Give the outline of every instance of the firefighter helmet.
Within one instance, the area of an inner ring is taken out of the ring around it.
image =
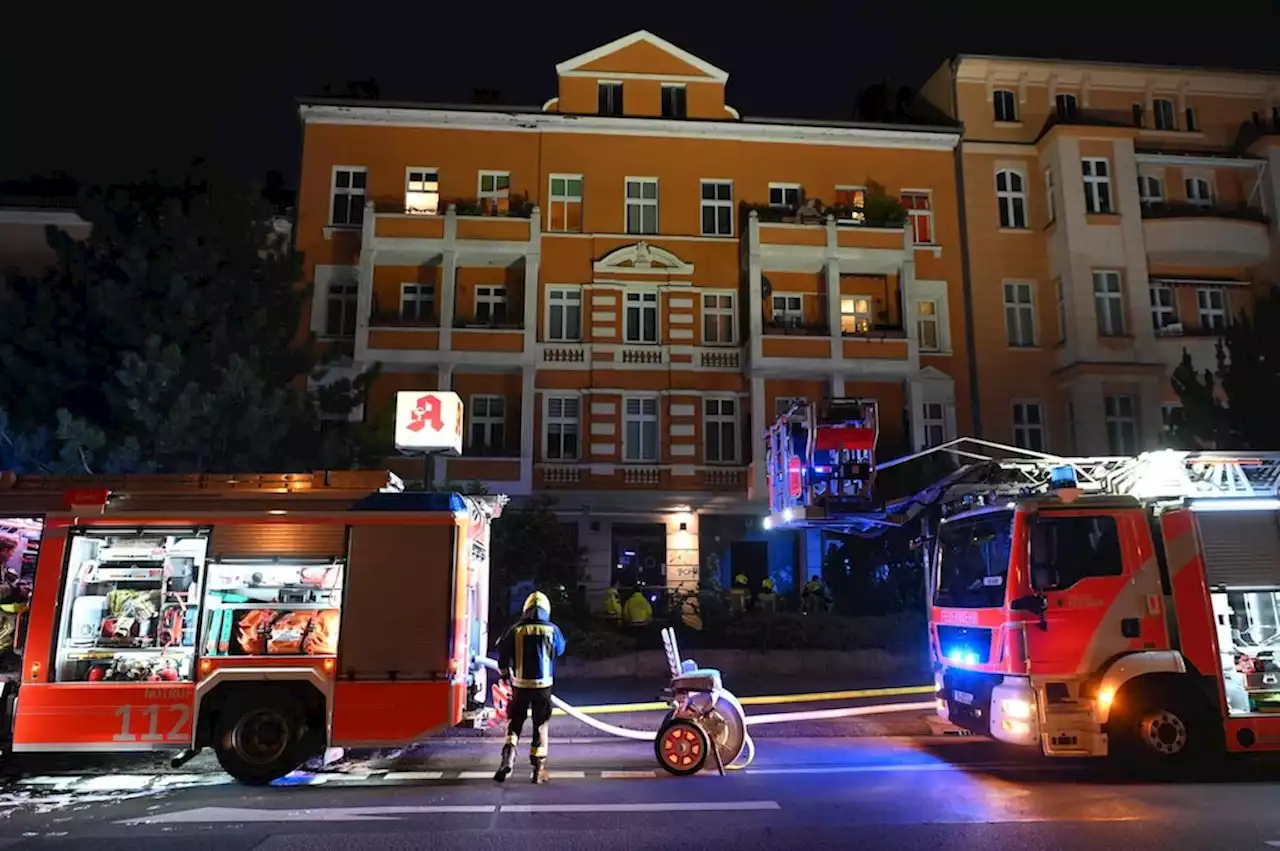
[[[535,608],[544,610],[549,616],[551,609],[551,605],[548,597],[543,593],[539,591],[535,591],[528,596],[524,604],[523,609],[526,613]]]

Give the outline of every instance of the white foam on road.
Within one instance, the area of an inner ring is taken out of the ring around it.
[[[148,787],[154,778],[150,776],[130,775],[107,775],[99,777],[95,777],[77,785],[76,790],[80,792],[118,792],[139,791]]]

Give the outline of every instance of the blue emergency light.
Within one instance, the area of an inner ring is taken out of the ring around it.
[[[1075,468],[1071,465],[1061,465],[1051,469],[1050,474],[1050,489],[1074,488],[1078,486]]]

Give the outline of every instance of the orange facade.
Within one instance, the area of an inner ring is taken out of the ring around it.
[[[436,480],[479,479],[508,494],[553,492],[581,526],[590,584],[609,584],[616,557],[607,552],[610,523],[661,524],[667,531],[664,585],[693,580],[674,550],[697,552],[700,513],[764,513],[763,430],[792,397],[859,396],[880,400],[883,453],[893,455],[971,431],[954,150],[960,134],[953,129],[744,120],[724,100],[726,73],[643,31],[558,65],[559,92],[541,108],[493,110],[321,101],[303,104],[304,146],[296,235],[314,291],[310,330],[351,347],[354,370],[378,361],[384,370],[370,396],[368,416],[379,416],[400,389],[452,389],[463,397],[467,415],[465,457],[435,462]],[[876,195],[890,195],[899,218],[880,216]],[[399,472],[417,478],[424,462],[401,460]]]
[[[973,56],[947,63],[920,91],[937,109],[963,123],[962,174],[980,432],[989,439],[1065,454],[1126,454],[1159,446],[1178,405],[1168,377],[1186,350],[1199,370],[1215,368],[1215,335],[1241,311],[1249,308],[1260,283],[1275,280],[1279,243],[1273,218],[1280,193],[1280,76]]]

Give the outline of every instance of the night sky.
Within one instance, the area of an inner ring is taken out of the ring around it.
[[[0,181],[63,169],[88,182],[130,179],[153,169],[178,169],[196,154],[251,178],[275,167],[294,183],[300,137],[293,98],[321,93],[325,85],[376,77],[384,100],[467,102],[474,88],[500,89],[503,103],[539,105],[555,94],[554,64],[643,27],[729,71],[728,102],[744,114],[847,118],[858,91],[887,77],[895,84],[918,85],[949,54],[968,52],[1280,70],[1280,0],[1221,0],[1217,3],[1159,3],[1142,0],[1079,3],[885,2],[798,0],[778,4],[697,2],[577,3],[398,0],[276,0],[184,3],[123,0],[103,3],[6,5],[0,49]]]

